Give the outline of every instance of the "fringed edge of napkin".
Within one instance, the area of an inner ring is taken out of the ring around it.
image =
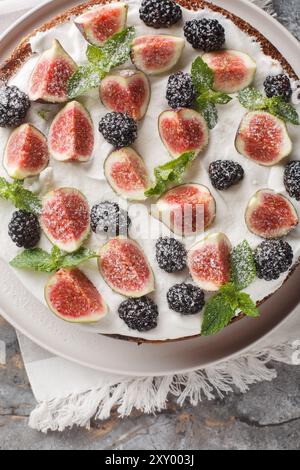
[[[116,408],[121,419],[127,416],[135,409],[147,414],[154,414],[165,409],[171,396],[176,398],[177,403],[181,406],[188,400],[194,407],[204,399],[211,400],[221,398],[237,389],[242,393],[246,393],[251,385],[265,381],[271,381],[277,377],[276,371],[268,366],[271,361],[290,363],[293,352],[292,344],[288,343],[268,348],[260,352],[249,352],[244,356],[210,367],[183,375],[161,377],[129,378],[116,385],[109,385],[80,394],[70,395],[66,397],[40,403],[31,414],[29,422],[29,427],[43,432],[52,431],[62,431],[75,425],[82,427],[89,428],[91,419],[102,420],[109,419],[112,409]]]

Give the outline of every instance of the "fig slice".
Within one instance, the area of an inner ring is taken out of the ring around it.
[[[41,217],[41,225],[43,230],[50,241],[59,248],[64,251],[70,253],[78,250],[90,233],[90,222],[89,207],[86,199],[81,192],[74,188],[60,188],[50,192],[44,197],[43,201]]]
[[[216,213],[216,203],[211,193],[207,187],[197,184],[184,184],[176,187],[166,192],[158,201],[156,206],[157,216],[160,220],[176,234],[182,236],[189,236],[204,232],[214,221]]]
[[[45,288],[45,298],[48,305],[53,313],[63,320],[72,323],[94,323],[99,321],[107,315],[108,309],[101,295],[89,279],[78,269],[61,269],[51,277]]]
[[[159,121],[159,131],[161,139],[171,156],[175,158],[186,152],[192,151],[199,153],[208,145],[209,137],[209,132],[207,124],[202,115],[192,109],[184,108],[176,110],[167,110],[160,114]]]
[[[68,81],[77,69],[77,65],[63,48],[58,40],[54,40],[51,48],[43,53],[39,59],[34,69],[30,78],[29,89],[29,96],[31,101],[35,101],[53,103],[63,103],[68,100],[67,89]]]
[[[38,175],[48,166],[49,160],[49,154],[47,140],[43,134],[31,124],[23,124],[23,125],[14,130],[10,136],[7,143],[4,154],[3,165],[9,176],[13,178],[22,180],[28,177]]]
[[[237,151],[249,159],[263,166],[272,166],[276,164],[291,153],[292,149],[292,143],[288,133],[286,125],[282,120],[267,112],[260,112],[250,112],[246,114],[241,123],[237,134],[235,143]]]
[[[161,74],[170,70],[178,63],[184,48],[184,39],[182,38],[168,35],[148,35],[135,38],[133,42],[131,57],[135,67],[149,75],[156,75]]]
[[[103,103],[109,110],[122,113],[127,114],[136,120],[141,120],[145,115],[147,111],[150,99],[150,87],[148,79],[144,73],[140,71],[126,70],[120,70],[122,71],[112,73],[103,79],[100,86],[100,97]]]
[[[76,26],[77,26],[87,41],[96,46],[101,47],[105,42],[108,39],[115,34],[121,32],[126,27],[127,21],[128,5],[122,2],[118,3],[115,2],[110,4],[96,7],[89,10],[73,20]]]
[[[230,242],[226,235],[222,233],[217,233],[209,235],[209,236],[192,247],[188,254],[188,265],[193,279],[196,284],[205,291],[214,292],[219,290],[221,286],[229,282],[230,280],[230,255],[232,247]]]
[[[65,162],[71,161],[76,162],[85,162],[91,159],[94,147],[94,130],[92,121],[90,115],[83,105],[76,101],[72,101],[65,106],[56,116],[51,126],[48,139],[50,152],[54,159]]]
[[[108,285],[116,292],[127,297],[138,298],[148,294],[154,290],[154,278],[152,270],[149,263],[140,247],[136,242],[125,237],[118,237],[109,241],[100,251],[100,256],[98,262],[100,272]]]
[[[204,54],[202,58],[213,71],[214,73],[214,83],[213,87],[215,91],[231,94],[242,90],[250,85],[254,79],[256,71],[256,62],[248,55],[242,52],[235,50],[225,50],[221,51],[216,51]]]
[[[106,160],[104,166],[105,175],[112,188],[117,194],[126,199],[140,201],[146,200],[145,191],[150,187],[150,180],[143,160],[137,152],[132,148],[126,147],[111,153]]]
[[[297,212],[291,202],[284,196],[269,189],[265,189],[257,192],[251,199],[246,209],[245,218],[248,229],[253,233],[263,238],[270,239],[280,238],[285,236],[298,225],[299,220]]]

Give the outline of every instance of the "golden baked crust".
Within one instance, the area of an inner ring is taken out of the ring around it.
[[[8,81],[33,53],[29,42],[30,38],[38,32],[43,32],[67,21],[73,16],[78,16],[90,7],[101,4],[109,3],[116,0],[89,0],[80,5],[67,10],[60,15],[47,22],[35,30],[29,35],[23,39],[21,43],[17,46],[10,56],[0,67],[0,80],[4,81]],[[280,53],[261,33],[245,21],[224,9],[203,0],[176,0],[180,5],[188,9],[196,11],[203,8],[208,8],[214,11],[221,13],[235,23],[238,27],[249,35],[256,38],[260,43],[264,52],[281,63],[285,71],[293,78],[298,79],[296,73]]]
[[[117,0],[89,0],[77,6],[67,10],[39,27],[26,37],[22,41],[14,50],[10,56],[0,67],[0,81],[7,81],[12,78],[17,71],[30,57],[33,54],[30,45],[30,38],[34,36],[37,32],[44,32],[60,24],[67,22],[70,18],[80,15],[86,10],[94,6],[109,3]],[[250,36],[254,38],[260,43],[265,54],[280,62],[286,73],[292,78],[299,80],[298,76],[290,65],[278,50],[257,30],[247,22],[226,10],[204,0],[175,0],[182,6],[188,9],[196,11],[205,8],[211,9],[211,10],[222,14],[236,24],[239,28]],[[179,338],[174,340],[156,341],[151,341],[143,339],[120,335],[105,335],[114,338],[134,342],[139,344],[148,343],[158,344],[185,340],[195,338],[197,335],[189,337]],[[300,263],[296,263],[290,273],[288,277],[289,278]],[[259,302],[258,306],[265,302],[272,294]],[[244,317],[244,314],[232,320],[235,322]]]

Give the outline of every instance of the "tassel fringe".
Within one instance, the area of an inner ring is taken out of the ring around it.
[[[90,390],[85,393],[71,395],[67,397],[40,403],[30,416],[29,427],[43,432],[52,431],[62,431],[75,425],[81,427],[89,428],[91,419],[105,420],[110,416],[112,409],[116,407],[120,418],[128,417],[134,408],[146,414],[153,414],[165,409],[170,396],[176,397],[177,403],[182,407],[187,400],[191,405],[196,406],[203,400],[221,399],[236,389],[245,394],[249,389],[250,385],[265,381],[271,381],[277,377],[276,371],[267,365],[272,361],[290,363],[293,351],[291,344],[284,344],[276,347],[267,349],[259,353],[254,352],[228,362],[184,375],[179,375],[163,377],[129,378],[116,385],[107,385],[95,390]]]

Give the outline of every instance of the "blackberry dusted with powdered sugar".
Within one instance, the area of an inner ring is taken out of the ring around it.
[[[178,5],[172,0],[143,0],[139,11],[140,13],[140,18],[147,26],[152,27],[157,29],[162,28],[167,28],[177,23],[182,17],[182,11],[179,5]]]
[[[20,125],[23,121],[30,107],[30,101],[28,96],[15,86],[9,86],[0,83],[0,127],[16,127]]]
[[[288,270],[292,264],[293,260],[293,251],[291,246],[286,242],[282,240],[268,240],[261,243],[254,252],[254,257],[256,265],[258,278],[268,281],[277,280],[280,276],[282,274]]]
[[[168,291],[167,296],[168,304],[170,309],[178,313],[185,315],[191,315],[199,313],[203,308],[205,304],[205,299],[204,292],[199,288],[191,284],[182,283],[174,286]]]
[[[28,249],[32,248],[36,246],[40,240],[41,235],[41,231],[39,222],[37,216],[31,213],[21,210],[13,213],[11,221],[8,228],[8,233],[13,242],[19,247],[24,247],[22,248]]]
[[[268,76],[264,83],[264,86],[267,97],[271,98],[274,97],[281,97],[287,102],[289,101],[292,95],[292,89],[290,80],[288,76],[284,74],[280,74],[275,76]]]
[[[157,327],[159,314],[157,305],[148,297],[144,296],[144,297],[137,299],[129,299],[123,302],[119,307],[118,312],[120,317],[127,325],[131,329],[136,330],[140,332],[148,331],[153,329]]]
[[[196,96],[196,94],[191,75],[187,73],[181,71],[170,76],[168,82],[166,96],[169,106],[174,109],[182,107],[188,108],[193,106]]]
[[[186,22],[184,29],[184,34],[187,40],[195,49],[199,49],[205,52],[215,51],[220,49],[224,46],[225,42],[225,30],[218,20],[205,18],[200,19],[194,19]]]
[[[300,161],[292,161],[286,166],[284,174],[284,183],[286,190],[288,193],[290,197],[294,198],[298,201],[300,201]]]
[[[137,125],[134,119],[127,115],[122,113],[117,112],[113,112],[105,115],[101,120],[99,124],[99,130],[102,134],[105,140],[115,147],[120,148],[129,146],[136,140],[137,136]]]
[[[232,186],[238,184],[244,177],[244,171],[241,165],[233,161],[227,160],[218,160],[211,163],[209,167],[209,175],[213,186],[218,190],[224,190],[228,189]]]
[[[187,253],[185,248],[183,244],[179,241],[173,238],[165,237],[159,239],[156,244],[156,257],[159,267],[165,271],[169,273],[173,273],[182,271],[186,268],[187,260]]]
[[[127,211],[121,209],[117,203],[107,202],[108,201],[97,204],[94,205],[91,211],[91,227],[93,232],[98,234],[105,233],[112,236],[117,236],[122,235],[126,236],[131,223],[131,220],[128,215]]]

